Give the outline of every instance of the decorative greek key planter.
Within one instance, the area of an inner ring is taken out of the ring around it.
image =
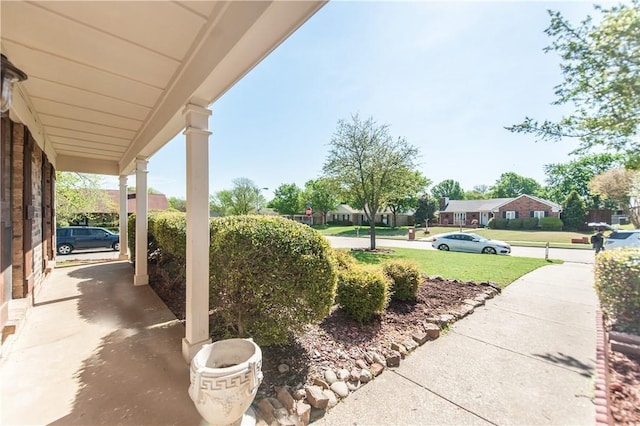
[[[196,354],[191,362],[189,395],[193,401],[198,411],[205,421],[214,426],[255,425],[256,419],[250,406],[263,379],[263,375],[261,371],[262,357],[261,349],[250,339],[227,339],[204,345]]]

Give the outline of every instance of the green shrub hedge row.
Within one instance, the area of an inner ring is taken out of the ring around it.
[[[603,310],[606,317],[615,324],[614,328],[620,331],[629,332],[640,335],[640,249],[617,249],[599,253],[596,257],[595,268],[595,287]]]
[[[564,225],[562,220],[557,217],[544,217],[540,219],[540,226],[542,230],[558,231],[562,230]]]
[[[492,218],[488,223],[488,227],[492,229],[509,229],[514,230],[521,229],[530,230],[534,229],[538,227],[539,222],[537,218],[509,219],[496,218]],[[554,219],[553,217],[548,219]]]

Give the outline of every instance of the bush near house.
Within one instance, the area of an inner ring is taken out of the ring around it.
[[[542,230],[561,231],[563,227],[563,222],[560,218],[554,217],[544,217],[540,219],[540,226]]]
[[[359,322],[363,323],[371,321],[375,314],[383,312],[388,304],[390,296],[389,287],[390,285],[389,278],[385,276],[381,268],[375,267],[356,266],[338,272],[338,285],[336,301],[347,315]]]
[[[280,217],[252,216],[233,216],[210,219],[210,307],[213,311],[213,331],[220,337],[252,337],[257,343],[265,346],[283,343],[303,325],[320,320],[328,315],[335,299],[336,283],[336,262],[333,251],[324,237],[310,227]],[[160,273],[169,285],[186,285],[186,214],[178,212],[150,213],[148,228],[149,247],[148,252],[149,260],[158,264]],[[130,251],[135,254],[135,217],[130,217],[128,223]]]
[[[617,249],[603,252],[597,255],[595,265],[595,288],[606,318],[613,323],[616,330],[640,335],[640,249]]]
[[[493,217],[495,218],[490,219],[487,226],[491,229],[506,229],[507,227],[508,220],[506,219],[499,218]]]
[[[521,219],[508,219],[507,226],[508,229],[514,230],[521,229],[523,226],[523,220]]]
[[[383,265],[383,270],[386,276],[390,278],[391,282],[390,292],[392,299],[403,301],[416,301],[421,277],[418,267],[413,262],[393,261]]]
[[[213,311],[213,327],[227,336],[250,336],[260,345],[282,344],[303,325],[321,320],[329,313],[335,299],[336,283],[336,270],[333,252],[327,241],[320,233],[305,225],[279,217],[251,216],[230,216],[210,220],[210,306]]]
[[[538,225],[538,219],[536,218],[524,218],[526,219],[522,219],[522,228],[526,230],[530,230],[535,229]]]

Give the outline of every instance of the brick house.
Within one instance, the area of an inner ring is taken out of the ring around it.
[[[211,127],[212,105],[327,3],[322,0],[283,2],[268,0],[256,2],[222,2],[214,1],[180,2],[0,2],[2,70],[2,78],[0,173],[0,325],[3,341],[16,327],[8,321],[14,306],[30,308],[55,261],[55,171],[62,171],[119,176],[120,239],[127,242],[127,179],[135,175],[136,198],[136,260],[131,285],[143,286],[149,283],[146,254],[148,217],[147,180],[149,158],[179,134],[183,135],[186,156],[187,246],[186,273],[187,279],[185,333],[180,346],[187,362],[210,339],[208,326],[209,226],[209,158]],[[127,244],[120,244],[120,260],[128,260]]]
[[[330,222],[339,223],[347,225],[361,225],[367,223],[367,219],[363,210],[355,209],[346,204],[341,204],[336,207],[336,209],[327,213],[326,218],[326,223]],[[375,215],[375,222],[389,226],[393,226],[393,212],[388,208]],[[414,224],[413,215],[413,211],[409,211],[396,214],[396,226],[410,226]]]
[[[438,224],[443,225],[467,226],[472,224],[475,219],[479,226],[486,226],[492,217],[510,219],[534,217],[539,219],[543,217],[560,217],[562,207],[556,203],[530,195],[523,194],[517,197],[509,198],[500,198],[481,200],[450,200],[445,197],[440,198],[440,204],[438,212]]]

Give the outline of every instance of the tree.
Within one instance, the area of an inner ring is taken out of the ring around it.
[[[433,196],[437,199],[441,197],[448,197],[449,199],[458,200],[464,199],[464,191],[460,185],[460,183],[456,181],[451,179],[447,179],[434,186],[431,191]]]
[[[576,191],[571,191],[567,197],[563,204],[562,220],[564,224],[564,228],[567,230],[577,230],[584,227],[587,214],[586,206],[584,201]]]
[[[233,180],[233,188],[230,190],[223,190],[210,197],[210,210],[223,215],[246,215],[252,213],[257,213],[265,204],[265,200],[261,193],[261,188],[257,187],[253,181],[247,178],[242,177]]]
[[[168,199],[168,203],[170,207],[174,209],[182,212],[186,212],[186,200],[176,197],[169,197]]]
[[[558,12],[550,11],[551,22],[545,33],[555,40],[544,51],[554,51],[561,56],[564,81],[555,87],[556,105],[572,104],[574,111],[557,122],[545,121],[541,123],[527,116],[523,123],[506,128],[514,132],[532,133],[542,140],[558,140],[564,137],[578,138],[581,144],[578,152],[583,153],[597,146],[625,154],[637,166],[640,153],[640,139],[638,135],[640,128],[640,0],[632,0],[631,4],[623,4],[604,9],[595,5],[596,10],[602,13],[602,19],[595,25],[590,15],[575,28]]]
[[[562,203],[569,195],[572,191],[576,191],[582,200],[586,203],[586,207],[592,209],[597,209],[601,207],[602,201],[600,196],[593,194],[589,188],[589,183],[593,177],[621,165],[622,159],[621,155],[604,153],[584,156],[567,163],[555,164],[548,164],[544,166],[546,189],[546,198],[557,203]]]
[[[294,215],[300,213],[304,207],[304,203],[302,189],[294,183],[289,184],[282,184],[274,191],[274,199],[270,202],[268,206],[276,211],[280,214],[287,215]]]
[[[149,194],[162,194],[162,192],[151,187],[148,187],[147,192]],[[134,186],[128,186],[127,189],[127,191],[132,192],[136,192],[136,187]]]
[[[324,224],[328,213],[336,208],[339,203],[338,197],[339,191],[339,187],[337,183],[331,180],[324,178],[320,178],[315,180],[310,180],[305,183],[305,199],[310,201],[313,211],[320,213],[322,218],[322,223]]]
[[[508,172],[502,174],[495,184],[491,187],[490,192],[492,198],[505,198],[516,197],[524,194],[536,196],[541,194],[542,188],[538,182],[531,178],[524,177],[512,172]]]
[[[640,172],[620,168],[616,168],[608,171],[594,177],[589,184],[590,190],[594,193],[614,202],[628,215],[631,221],[636,228],[640,228]]]
[[[398,213],[404,212],[411,208],[415,208],[418,203],[418,194],[425,191],[430,182],[421,172],[408,169],[404,172],[399,172],[396,177],[398,180],[393,184],[394,190],[387,201],[386,205],[391,211],[393,218],[393,227],[396,227]]]
[[[402,138],[393,139],[389,132],[389,125],[379,125],[371,118],[363,121],[356,115],[351,117],[351,121],[340,120],[330,142],[330,151],[323,167],[324,176],[340,183],[343,195],[354,201],[354,207],[363,209],[370,226],[370,249],[375,250],[375,216],[396,193],[395,183],[399,180],[398,175],[414,169],[418,150]]]
[[[91,219],[93,215],[108,206],[112,203],[107,194],[101,187],[103,182],[101,177],[98,175],[69,172],[56,172],[56,192],[55,196],[56,212],[56,220],[58,225],[66,225],[80,220]]]
[[[435,213],[439,207],[438,199],[433,197],[428,194],[424,194],[419,198],[418,202],[418,206],[414,215],[415,220],[416,224],[422,224],[429,220],[433,220]]]

